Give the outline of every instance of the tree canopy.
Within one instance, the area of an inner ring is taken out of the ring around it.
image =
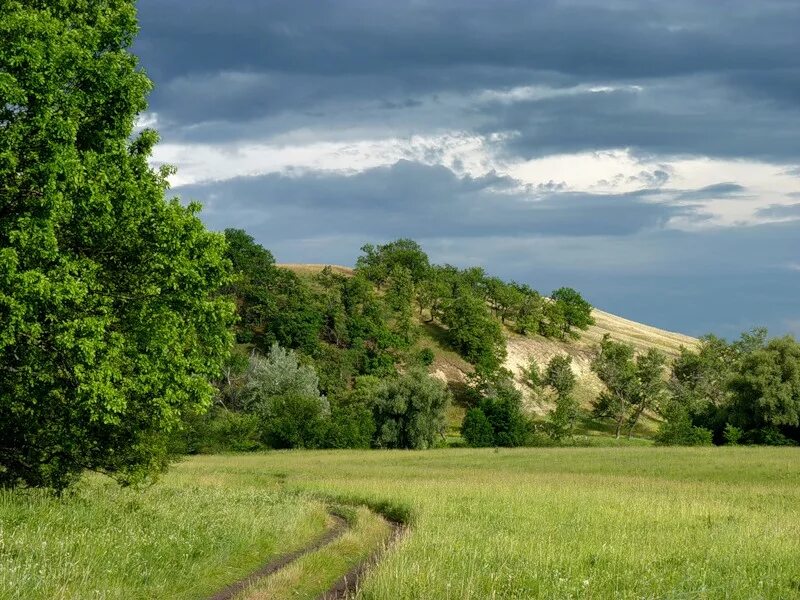
[[[90,2],[32,0],[28,2],[4,2],[0,25],[0,249],[0,483],[62,487],[85,468],[106,472],[125,482],[139,481],[167,465],[166,433],[179,425],[182,415],[206,409],[214,391],[209,381],[217,376],[230,344],[231,303],[217,293],[229,277],[223,236],[207,232],[196,215],[199,207],[166,200],[168,168],[153,171],[147,163],[158,135],[149,129],[132,136],[136,115],[144,109],[151,85],[129,50],[137,29],[133,0],[101,0]]]

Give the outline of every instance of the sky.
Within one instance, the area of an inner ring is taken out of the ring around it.
[[[545,294],[561,286],[575,287],[597,307],[642,322],[696,336],[710,332],[730,339],[755,326],[767,326],[773,335],[800,334],[800,24],[798,0],[655,0],[234,0],[139,0],[140,33],[133,49],[155,85],[138,127],[154,127],[162,136],[152,161],[176,165],[172,193],[204,204],[201,216],[211,229],[243,228],[282,262],[354,264],[362,245],[406,237],[418,240],[434,262],[483,267],[490,273],[530,284]]]

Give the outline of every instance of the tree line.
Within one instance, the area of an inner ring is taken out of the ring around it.
[[[497,393],[511,395],[521,416],[522,405],[502,366],[505,355],[505,326],[566,339],[591,323],[591,306],[574,289],[562,288],[547,299],[531,288],[487,275],[482,269],[432,264],[423,249],[413,240],[403,239],[381,245],[365,245],[351,276],[328,267],[306,278],[275,264],[273,255],[242,230],[228,229],[224,235],[233,277],[223,292],[233,300],[239,317],[234,328],[236,343],[217,386],[219,391],[210,412],[187,420],[184,428],[172,438],[176,451],[205,452],[229,449],[373,447],[425,448],[444,442],[444,412],[453,395],[442,382],[430,377],[425,369],[435,358],[432,349],[418,346],[421,322],[441,327],[450,346],[474,366],[473,384],[462,402],[482,398],[484,409]],[[511,436],[515,444],[524,442],[524,436]]]

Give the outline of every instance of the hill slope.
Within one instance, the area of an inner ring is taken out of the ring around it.
[[[639,352],[655,347],[671,358],[677,356],[682,346],[690,348],[697,344],[696,338],[660,329],[623,318],[595,308],[592,313],[596,323],[586,331],[580,332],[579,339],[563,341],[536,335],[528,337],[519,335],[507,329],[507,357],[504,366],[514,374],[516,382],[527,398],[529,408],[534,413],[543,415],[552,407],[547,397],[535,398],[522,382],[522,372],[529,364],[533,357],[541,368],[554,356],[564,354],[571,356],[573,369],[578,380],[577,395],[583,405],[587,405],[597,396],[603,385],[591,370],[590,365],[596,347],[607,332],[614,340],[631,344]],[[448,347],[446,341],[446,331],[436,324],[420,323],[421,335],[419,346],[432,348],[436,356],[430,372],[455,388],[466,382],[466,376],[472,369],[471,365]],[[326,264],[281,264],[277,266],[294,271],[299,275],[310,276],[322,270]],[[336,272],[350,276],[354,269],[342,266],[330,265]],[[461,412],[456,407],[450,421],[458,422]]]

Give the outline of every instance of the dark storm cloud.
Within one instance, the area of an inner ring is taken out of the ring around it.
[[[448,168],[401,161],[392,166],[373,169],[354,175],[311,174],[299,177],[272,174],[178,188],[183,198],[198,198],[206,205],[206,218],[213,227],[241,226],[267,240],[325,236],[335,231],[338,235],[385,238],[482,237],[629,235],[647,229],[659,228],[674,216],[696,217],[694,208],[650,201],[648,191],[615,195],[557,192],[558,186],[527,191],[511,178],[493,175],[477,178],[459,178]]]
[[[166,136],[223,139],[307,126],[343,128],[364,120],[381,123],[381,111],[407,114],[406,128],[423,127],[436,120],[437,106],[421,111],[425,99],[438,104],[439,116],[457,113],[466,128],[521,131],[511,151],[527,155],[626,146],[643,152],[757,157],[775,160],[798,158],[800,86],[800,3],[784,0],[697,2],[693,0],[659,1],[500,1],[376,2],[372,0],[240,0],[230,3],[204,0],[140,0],[142,32],[135,48],[157,83],[151,107],[162,116]],[[566,89],[580,82],[616,86],[638,83],[646,88],[642,95],[620,92],[512,102],[503,110],[497,105],[453,106],[442,96],[529,85]],[[392,125],[403,130],[402,118],[393,117]],[[213,121],[211,127],[187,127]],[[240,126],[254,120],[255,127]]]
[[[734,99],[722,89],[717,79],[704,77],[643,82],[642,88],[623,87],[507,103],[496,102],[484,108],[491,117],[480,129],[487,133],[498,129],[519,132],[509,144],[508,153],[528,158],[558,153],[590,151],[605,148],[630,148],[642,154],[697,155],[724,157],[749,157],[782,162],[800,157],[800,104],[792,107],[776,106],[742,98]]]

